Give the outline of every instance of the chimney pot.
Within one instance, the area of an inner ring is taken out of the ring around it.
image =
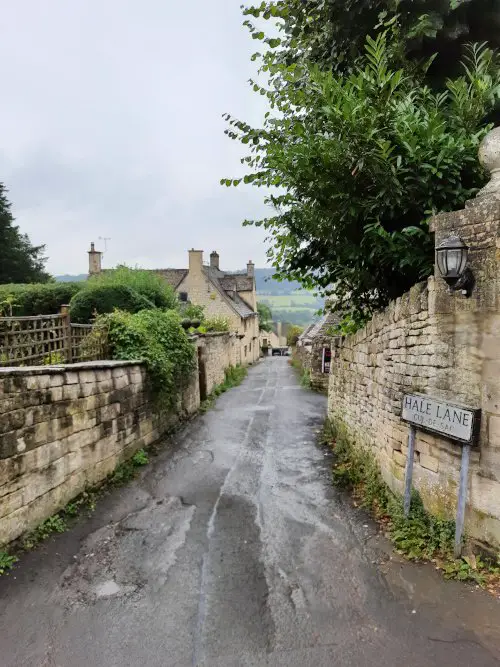
[[[203,263],[203,250],[199,250],[191,249],[189,252],[189,271],[196,273],[202,273]]]
[[[210,266],[213,268],[219,269],[219,254],[214,249],[210,255]]]
[[[102,252],[95,250],[95,246],[94,242],[91,242],[90,251],[88,251],[89,259],[89,275],[93,275],[100,274],[102,270]]]

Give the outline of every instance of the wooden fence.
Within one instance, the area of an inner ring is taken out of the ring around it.
[[[0,317],[0,366],[26,366],[69,363],[105,359],[107,351],[105,341],[95,336],[89,337],[94,326],[71,323],[68,306],[62,306],[59,314],[49,315],[18,317]]]

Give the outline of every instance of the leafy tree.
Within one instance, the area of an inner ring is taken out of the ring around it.
[[[396,66],[401,57],[397,26],[394,22],[391,28],[366,41],[365,54],[346,76],[305,63],[282,64],[275,43],[268,40],[270,49],[262,64],[270,79],[267,89],[254,82],[254,89],[268,97],[271,106],[262,128],[255,128],[227,114],[228,135],[250,147],[250,154],[243,161],[251,171],[243,180],[272,190],[265,201],[274,207],[275,216],[247,223],[265,227],[272,241],[268,253],[279,275],[301,281],[306,287],[319,286],[327,294],[335,294],[334,306],[359,322],[432,272],[433,246],[426,221],[433,212],[461,208],[485,181],[477,160],[477,146],[489,127],[482,121],[497,100],[500,89],[499,67],[493,53],[484,46],[469,47],[461,76],[447,81],[445,90],[435,93],[425,84],[426,67]],[[225,185],[238,185],[242,179],[222,179]]]
[[[11,205],[7,198],[7,191],[4,185],[0,182],[0,283],[28,283],[47,282],[51,276],[44,270],[46,259],[43,255],[45,246],[33,246],[27,235],[20,232],[19,227],[15,225],[11,210]]]
[[[266,304],[261,302],[257,302],[257,307],[259,318],[259,327],[261,331],[271,332],[273,328],[272,315],[271,308]]]
[[[287,342],[288,346],[294,346],[297,344],[298,338],[304,329],[299,326],[293,325],[288,329],[287,336]]]
[[[306,61],[316,63],[323,69],[330,69],[338,73],[349,73],[358,57],[363,55],[366,38],[372,35],[382,24],[392,20],[397,16],[401,40],[401,54],[417,62],[436,54],[435,59],[429,72],[430,81],[441,82],[453,73],[457,73],[457,67],[467,43],[486,41],[491,48],[500,48],[500,0],[364,0],[270,0],[244,8],[244,14],[248,17],[246,23],[255,39],[266,39],[261,30],[251,23],[252,17],[270,19],[279,23],[280,36],[267,38],[267,44],[276,47],[279,40],[279,62],[289,65]]]

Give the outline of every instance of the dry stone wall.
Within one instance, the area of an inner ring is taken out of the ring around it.
[[[140,362],[102,361],[62,366],[0,369],[0,545],[7,543],[33,528],[66,504],[87,487],[99,482],[136,451],[157,441],[179,420],[196,412],[200,404],[200,394],[198,365],[181,390],[176,408],[169,411],[159,411],[150,393],[146,371]],[[205,359],[208,391],[224,380],[224,370],[232,363],[234,336],[213,334],[194,340],[195,345],[202,350]]]
[[[459,292],[450,293],[444,281],[436,276],[417,286],[376,316],[358,334],[334,341],[329,389],[329,414],[354,443],[371,448],[379,462],[385,480],[393,490],[401,492],[403,487],[408,428],[400,419],[403,393],[416,392],[481,409],[481,426],[479,439],[472,451],[466,522],[469,533],[478,540],[500,546],[500,200],[482,198],[473,201],[462,211],[437,215],[430,224],[438,244],[453,231],[461,236],[470,249],[470,264],[476,283],[470,299]],[[449,440],[417,429],[414,480],[427,508],[438,515],[455,517],[461,447]]]

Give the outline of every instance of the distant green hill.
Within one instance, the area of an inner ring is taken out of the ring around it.
[[[64,274],[66,275],[54,276],[54,279],[58,282],[78,282],[83,281],[87,279],[87,274],[82,274],[74,275]]]
[[[301,285],[296,281],[278,281],[272,278],[275,272],[274,269],[262,268],[256,268],[255,271],[256,287],[257,293],[271,295],[287,295],[301,289]]]

